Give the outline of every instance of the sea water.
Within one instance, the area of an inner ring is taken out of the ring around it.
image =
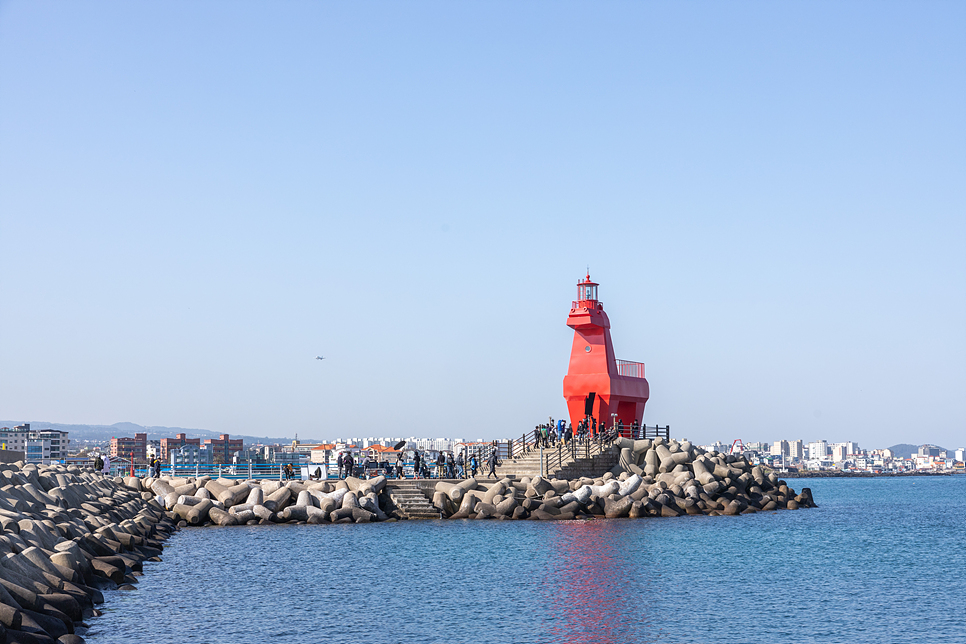
[[[106,591],[102,616],[90,619],[89,644],[122,642],[175,643],[443,642],[710,643],[966,642],[966,476],[901,478],[789,480],[794,489],[810,486],[819,508],[737,516],[547,522],[525,521],[412,521],[386,524],[294,525],[183,529],[167,542],[162,562],[146,562],[136,591]]]

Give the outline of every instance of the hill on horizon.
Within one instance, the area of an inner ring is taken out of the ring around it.
[[[893,452],[894,456],[905,458],[910,458],[918,453],[919,447],[926,444],[934,445],[931,443],[921,443],[916,445],[910,444],[898,444],[888,448]],[[935,445],[937,448],[948,451],[943,446]]]
[[[113,437],[125,436],[132,437],[136,433],[147,433],[149,440],[173,437],[180,432],[191,438],[217,438],[222,432],[199,429],[159,426],[142,426],[136,423],[124,421],[108,425],[70,424],[30,420],[22,421],[0,420],[0,427],[12,427],[28,422],[32,429],[52,429],[69,432],[71,440],[108,441]],[[289,443],[294,439],[287,437],[260,437],[230,434],[231,438],[242,438],[246,444],[253,443]],[[302,442],[318,442],[313,439],[302,438]]]

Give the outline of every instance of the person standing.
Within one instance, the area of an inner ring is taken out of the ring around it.
[[[419,478],[421,461],[420,454],[417,449],[414,453],[414,468],[413,470],[414,474],[414,478]]]
[[[337,458],[338,476],[339,480],[343,478],[344,466],[344,452],[340,451]]]
[[[403,479],[403,471],[404,463],[402,450],[397,454],[396,467],[396,479]]]
[[[470,459],[471,477],[475,478],[476,477],[479,465],[477,454],[474,452]]]
[[[99,471],[103,469],[103,465],[104,463],[102,458],[99,453],[94,460],[93,467],[95,471]]]
[[[353,469],[355,464],[354,459],[351,453],[347,453],[344,460],[345,470],[345,478],[347,478],[354,475]]]
[[[110,465],[111,465],[109,456],[105,455],[103,461],[102,472],[105,476],[110,474]]]

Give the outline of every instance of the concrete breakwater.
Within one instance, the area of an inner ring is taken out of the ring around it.
[[[76,466],[37,466],[21,463],[0,464],[0,640],[9,643],[32,644],[82,644],[81,634],[87,630],[85,620],[99,613],[94,606],[104,601],[101,590],[134,589],[144,560],[160,560],[164,541],[177,527],[151,495],[139,493],[122,482]]]
[[[815,506],[810,489],[804,488],[798,495],[772,472],[767,473],[759,466],[753,466],[742,457],[707,452],[689,443],[659,438],[653,440],[617,439],[614,444],[619,448],[620,457],[617,465],[599,477],[564,480],[523,477],[519,481],[506,478],[486,487],[475,479],[454,483],[441,482],[436,485],[432,503],[444,518],[501,518],[551,520],[598,517],[614,518],[673,517],[685,515],[731,515]]]
[[[773,473],[751,465],[742,457],[705,452],[689,443],[661,439],[649,440],[618,439],[619,463],[600,477],[565,480],[523,477],[518,480],[508,477],[492,482],[477,477],[458,481],[389,481],[383,476],[365,480],[351,477],[336,481],[236,481],[206,478],[117,479],[133,490],[152,498],[182,525],[229,525],[268,523],[359,523],[421,517],[443,518],[566,519],[599,517],[674,517],[686,514],[728,515],[814,506],[809,488],[796,493]],[[403,489],[416,494],[417,500],[404,500]]]

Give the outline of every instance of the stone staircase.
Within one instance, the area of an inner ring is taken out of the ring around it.
[[[435,485],[436,480],[398,480],[387,483],[387,491],[400,512],[410,519],[441,519],[440,512],[432,504],[430,499],[423,490],[428,484],[431,491]]]
[[[592,477],[600,476],[618,463],[619,451],[616,447],[607,446],[600,452],[587,457],[580,454],[584,451],[580,446],[576,458],[566,450],[560,450],[559,466],[557,448],[548,448],[544,450],[544,460],[549,456],[552,463],[551,468],[544,467],[543,475],[548,478],[564,478],[571,479],[583,476]],[[529,452],[512,459],[505,459],[502,466],[497,468],[497,473],[500,478],[505,476],[519,479],[526,475],[531,478],[541,474],[541,458],[539,448],[534,448]],[[479,478],[485,478],[485,473]]]

